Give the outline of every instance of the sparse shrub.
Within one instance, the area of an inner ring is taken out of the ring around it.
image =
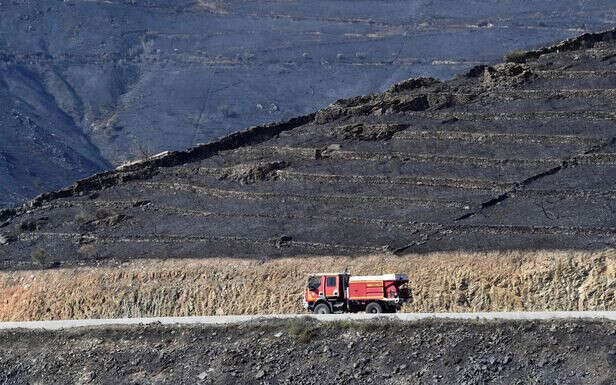
[[[20,225],[20,230],[25,231],[32,231],[36,230],[36,222],[32,220],[24,220]]]
[[[75,215],[75,222],[80,223],[84,223],[89,221],[90,219],[90,217],[84,210],[80,211]]]
[[[329,327],[330,326],[335,329],[344,330],[353,329],[356,324],[354,322],[346,320],[339,320],[341,321],[336,321],[329,323]]]
[[[519,50],[515,50],[508,53],[504,56],[504,62],[522,63],[525,61],[525,57],[526,53],[523,51]]]
[[[34,219],[28,219],[23,221],[20,225],[20,230],[25,231],[34,231],[42,229],[47,222],[49,218],[47,217],[40,217],[42,218]]]
[[[108,211],[104,209],[100,208],[98,208],[95,213],[96,218],[101,219],[103,219],[111,216],[112,214]]]
[[[358,328],[359,329],[365,332],[370,332],[377,331],[378,329],[378,325],[376,322],[372,321],[367,321],[359,323]]]
[[[318,332],[318,328],[316,325],[316,321],[308,317],[301,317],[303,318],[295,319],[291,320],[288,325],[288,330],[289,334],[295,338],[298,342],[303,343],[309,343],[312,339]]]
[[[78,250],[79,254],[83,255],[89,259],[93,259],[97,257],[98,255],[98,250],[95,244],[91,243],[88,243],[81,245]]]
[[[40,249],[36,249],[38,250],[33,251],[31,255],[31,257],[38,265],[42,266],[46,266],[47,262],[47,259],[44,250]]]

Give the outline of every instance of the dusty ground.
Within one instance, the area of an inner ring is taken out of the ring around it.
[[[307,257],[298,264],[296,259],[287,259],[263,261],[231,259],[139,261],[99,268],[92,267],[12,272],[0,272],[0,320],[32,320],[233,314],[302,313],[301,297],[307,274],[325,271],[342,271],[347,263],[353,274],[371,274],[383,272],[404,272],[410,275],[413,303],[404,306],[404,311],[423,312],[531,310],[616,310],[616,256],[613,251],[594,252],[512,252],[485,253],[439,253],[401,257],[382,255],[343,259],[332,257]]]
[[[10,331],[0,333],[0,383],[11,384],[273,384],[281,383],[300,384],[484,384],[613,384],[616,377],[616,325],[611,322],[588,322],[578,321],[556,322],[438,322],[430,321],[414,323],[351,323],[319,324],[311,321],[300,320],[285,322],[219,327],[167,327],[157,326],[48,332]]]

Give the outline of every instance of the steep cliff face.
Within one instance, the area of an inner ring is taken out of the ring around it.
[[[492,62],[509,50],[531,47],[609,25],[612,17],[610,2],[579,5],[575,0],[512,7],[501,2],[465,2],[465,6],[453,5],[449,1],[415,2],[321,1],[278,2],[212,1],[43,1],[7,1],[0,4],[0,99],[4,108],[0,112],[0,207],[13,206],[42,192],[68,185],[75,180],[132,159],[166,150],[182,149],[249,126],[309,113],[342,97],[382,91],[394,82],[419,75],[447,78],[480,62]]]

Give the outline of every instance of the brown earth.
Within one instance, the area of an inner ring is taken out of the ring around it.
[[[280,322],[258,322],[220,327],[207,326],[165,327],[159,325],[55,331],[1,331],[0,339],[0,383],[13,385],[30,384],[379,384],[520,384],[583,384],[612,385],[616,376],[616,323],[607,321],[516,322],[438,321],[407,322],[344,322],[321,324],[305,319]]]
[[[255,260],[230,259],[184,260],[145,260],[98,268],[71,268],[0,273],[0,321],[161,316],[189,316],[196,315],[293,313],[302,312],[301,297],[306,276],[311,273],[343,270],[347,263],[353,274],[371,274],[385,272],[404,272],[410,274],[413,302],[404,307],[404,311],[414,312],[534,310],[616,310],[616,253],[611,250],[596,252],[552,251],[525,252],[520,251],[473,253],[438,253],[406,256],[380,255],[344,259],[332,257],[312,257],[303,259]]]

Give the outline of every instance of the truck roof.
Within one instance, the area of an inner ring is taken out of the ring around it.
[[[348,281],[408,281],[408,276],[405,274],[385,274],[381,275],[361,276],[351,276]]]

